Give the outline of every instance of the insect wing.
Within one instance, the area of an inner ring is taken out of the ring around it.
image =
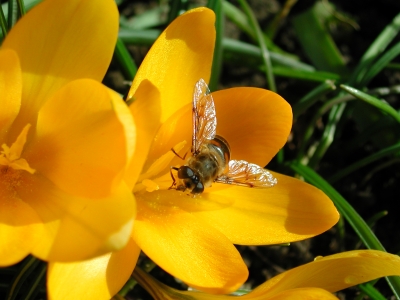
[[[270,172],[259,166],[248,162],[243,160],[230,160],[229,163],[229,167],[228,171],[224,174],[218,177],[215,181],[221,183],[237,185],[250,187],[267,188],[272,187],[277,184],[277,180]]]
[[[206,83],[202,78],[195,85],[193,99],[193,109],[192,114],[193,122],[192,145],[191,151],[193,155],[197,155],[200,151],[200,149],[203,143],[214,138],[216,134],[216,128],[217,122],[215,109],[214,102],[209,89]]]

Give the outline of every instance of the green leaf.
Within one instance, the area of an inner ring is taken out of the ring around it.
[[[400,122],[400,116],[398,112],[387,103],[368,94],[349,86],[345,85],[340,85],[340,89],[341,88],[350,94],[361,100],[362,100],[371,105],[379,109],[383,112],[386,113],[391,116],[398,122]]]
[[[307,56],[318,69],[344,75],[348,73],[343,58],[330,35],[325,25],[326,20],[328,16],[327,12],[335,10],[327,1],[318,1],[309,9],[293,18],[293,27],[300,42]]]
[[[321,99],[321,97],[322,97],[328,93],[336,89],[336,87],[333,80],[326,80],[312,90],[298,101],[294,106],[293,104],[293,113],[295,118],[297,117],[311,106]]]
[[[224,31],[224,12],[223,7],[220,0],[209,0],[208,7],[214,11],[216,15],[216,25],[215,23],[216,31],[216,38],[213,59],[212,69],[211,76],[209,84],[210,91],[215,91],[217,88],[221,74],[223,58],[223,49],[222,42]]]
[[[398,34],[400,29],[400,12],[393,20],[390,24],[385,27],[385,28],[374,41],[370,46],[361,59],[354,71],[348,83],[349,85],[353,85],[357,87],[360,87],[359,83],[361,82],[365,74],[375,60],[386,48]]]
[[[365,86],[382,70],[386,65],[400,54],[400,43],[398,43],[395,45],[390,49],[379,59],[373,64],[371,68],[368,69],[360,85]]]
[[[118,38],[115,50],[115,56],[122,68],[123,73],[124,73],[128,80],[133,80],[134,77],[137,71],[137,67],[131,56],[124,43],[120,38]]]
[[[386,156],[398,154],[400,153],[400,141],[399,143],[376,152],[369,156],[356,162],[345,168],[341,170],[328,179],[329,182],[333,183],[348,175],[356,170],[365,166]]]
[[[368,282],[367,284],[363,284],[358,286],[362,292],[363,292],[367,295],[373,300],[386,300],[386,297],[385,297],[375,288],[370,284]]]
[[[166,18],[165,14],[166,8],[165,6],[158,6],[146,11],[129,19],[127,19],[122,16],[120,18],[120,23],[121,27],[138,30],[141,29],[146,29],[166,24]]]
[[[269,50],[268,50],[266,45],[264,41],[264,37],[259,25],[251,9],[246,0],[239,0],[240,5],[245,12],[253,29],[256,34],[258,44],[261,50],[261,54],[262,58],[265,68],[266,77],[269,89],[276,92],[276,87],[275,80],[273,74],[272,67]]]
[[[257,64],[262,64],[262,56],[260,48],[254,45],[233,39],[229,38],[224,38],[222,42],[225,54],[235,54],[242,59],[251,58],[255,60]],[[289,56],[274,52],[270,52],[270,55],[273,66],[278,65],[285,66],[294,69],[306,71],[315,71],[314,67],[294,59]]]
[[[148,46],[152,45],[161,33],[161,31],[159,30],[154,29],[140,30],[130,30],[122,28],[121,28],[118,35],[121,40],[125,43],[130,44],[140,45],[144,45]]]

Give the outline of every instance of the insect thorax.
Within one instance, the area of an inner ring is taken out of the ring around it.
[[[203,144],[201,149],[199,153],[195,156],[190,157],[187,165],[198,175],[205,187],[210,186],[215,179],[223,173],[226,167],[230,157],[229,144],[222,138],[218,136],[216,138],[208,143]]]

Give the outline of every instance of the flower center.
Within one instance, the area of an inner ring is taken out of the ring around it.
[[[159,158],[150,166],[146,172],[141,174],[134,189],[134,193],[136,193],[145,190],[148,192],[151,192],[162,189],[168,189],[172,183],[172,179],[169,171],[172,164],[172,160],[177,156],[171,151],[169,151],[163,155]],[[178,153],[180,151],[185,147],[186,141],[184,141],[179,143],[173,147],[174,151]]]
[[[10,176],[15,179],[15,172],[12,171],[17,170],[23,170],[28,172],[31,174],[35,173],[35,169],[31,168],[28,163],[25,159],[21,158],[21,154],[24,146],[26,142],[28,132],[31,125],[27,124],[23,129],[19,136],[17,138],[15,142],[9,147],[5,144],[2,145],[2,151],[0,151],[0,168],[2,175],[8,174],[9,175],[14,174],[14,175]]]

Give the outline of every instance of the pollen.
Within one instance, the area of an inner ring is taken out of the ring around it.
[[[14,143],[10,147],[5,144],[1,146],[3,150],[0,153],[0,166],[5,166],[1,168],[2,175],[9,173],[13,170],[23,170],[28,172],[31,174],[35,173],[35,169],[31,168],[28,162],[23,158],[21,158],[21,155],[26,142],[27,136],[29,130],[31,125],[27,124],[23,129],[19,135]]]

